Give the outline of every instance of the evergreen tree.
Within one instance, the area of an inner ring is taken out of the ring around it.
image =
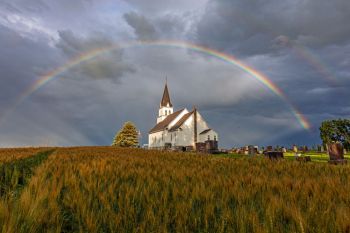
[[[136,126],[131,122],[129,121],[125,123],[123,127],[115,136],[113,141],[112,146],[129,147],[136,147],[138,144],[138,132]]]

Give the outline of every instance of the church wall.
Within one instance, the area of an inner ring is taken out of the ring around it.
[[[203,142],[205,141],[201,141],[200,133],[209,128],[206,122],[199,112],[197,110],[197,142]]]
[[[204,134],[199,135],[199,142],[204,142],[208,140],[208,136],[209,136],[209,140],[214,140],[216,137],[217,142],[219,140],[218,137],[217,133],[215,131],[211,130],[210,131]]]
[[[175,146],[193,146],[193,140],[194,142],[193,133],[193,115],[189,117],[180,128],[182,128],[177,130],[177,135],[176,139]]]
[[[165,144],[164,143],[162,139],[162,133],[163,133],[161,130],[160,132],[156,132],[156,133],[149,134],[149,148],[154,148],[161,147]]]

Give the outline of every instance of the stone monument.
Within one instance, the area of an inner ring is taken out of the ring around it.
[[[346,164],[347,162],[348,161],[344,159],[344,149],[342,144],[340,143],[331,143],[327,144],[329,159],[329,163],[334,164]]]

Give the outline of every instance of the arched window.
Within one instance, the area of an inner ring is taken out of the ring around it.
[[[165,115],[167,115],[167,110],[165,110]]]
[[[214,141],[216,141],[216,134],[214,137]]]
[[[208,135],[208,140],[210,140],[210,135]]]

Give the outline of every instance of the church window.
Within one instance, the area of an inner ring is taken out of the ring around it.
[[[165,110],[165,115],[167,115],[167,110]]]
[[[172,135],[173,136],[171,133],[171,142],[173,139]]]
[[[216,141],[216,134],[214,137],[214,141]]]
[[[208,140],[210,140],[210,135],[208,135]]]

